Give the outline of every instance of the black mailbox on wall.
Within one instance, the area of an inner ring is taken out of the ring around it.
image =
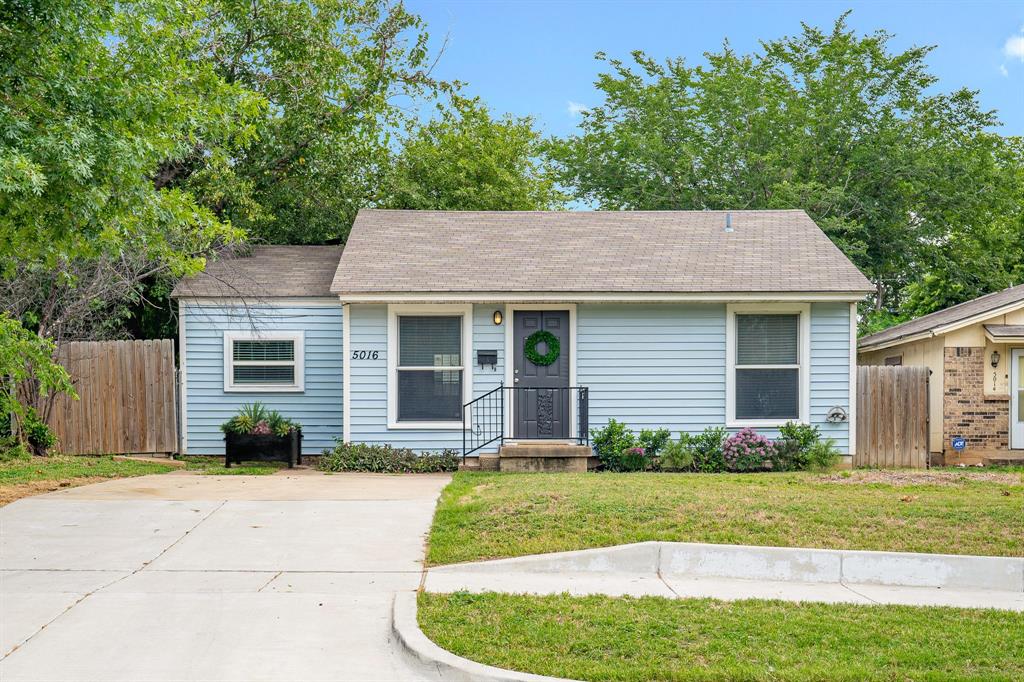
[[[489,365],[496,368],[497,360],[497,350],[477,350],[477,362],[482,367]]]

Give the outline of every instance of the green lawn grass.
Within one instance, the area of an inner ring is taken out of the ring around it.
[[[458,473],[442,494],[429,538],[428,563],[439,564],[658,540],[761,545],[1014,556],[1024,555],[1024,473],[1009,471],[998,473],[948,472],[948,481],[903,485],[863,482],[856,471],[847,479],[837,474],[532,474]],[[1000,480],[981,480],[996,475]]]
[[[516,670],[582,680],[879,680],[1014,680],[1024,679],[1023,614],[1010,612],[932,607],[874,606],[752,601],[727,602],[705,599],[632,598],[549,596],[441,594],[422,593],[419,598],[419,622],[426,635],[441,647],[472,660]]]
[[[9,486],[40,481],[58,481],[84,477],[108,477],[112,478],[164,473],[173,470],[173,466],[147,462],[114,460],[112,456],[73,456],[55,455],[48,457],[34,457],[30,459],[18,459],[0,463],[0,486]]]
[[[185,470],[196,471],[202,474],[211,475],[270,475],[287,466],[284,462],[249,462],[241,464],[234,464],[229,468],[225,468],[224,457],[198,456],[189,455],[181,458],[186,464]]]

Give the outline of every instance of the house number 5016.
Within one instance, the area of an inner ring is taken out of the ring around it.
[[[358,350],[356,351],[352,351],[352,359],[357,360],[379,360],[379,351]]]

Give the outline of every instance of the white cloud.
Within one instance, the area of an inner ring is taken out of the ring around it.
[[[1000,74],[1005,77],[1008,77],[1009,75],[1008,69],[1006,68],[1005,64],[1001,64],[999,67]]]
[[[586,105],[573,101],[569,100],[567,103],[567,111],[569,115],[573,117],[577,117],[588,110],[588,107]]]
[[[1006,57],[1013,59],[1018,59],[1022,62],[1024,62],[1024,35],[1016,35],[1008,38],[1003,47],[1003,52]]]

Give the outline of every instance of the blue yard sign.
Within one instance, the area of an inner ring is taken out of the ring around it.
[[[966,447],[966,439],[962,437],[952,437],[952,448],[957,451],[963,451]]]

